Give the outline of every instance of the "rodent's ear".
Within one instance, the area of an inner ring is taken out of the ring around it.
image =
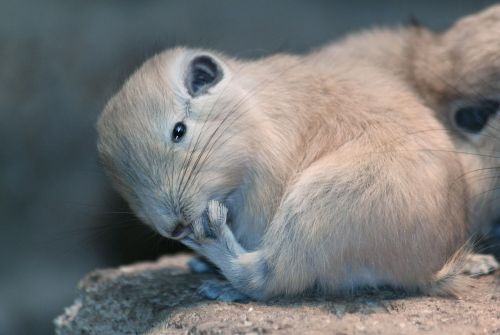
[[[208,55],[198,55],[190,63],[188,67],[185,79],[185,84],[189,93],[192,97],[196,97],[205,94],[210,88],[214,86],[222,79],[223,75],[222,67],[217,62],[214,58]]]
[[[495,115],[500,108],[500,101],[489,98],[486,98],[477,100],[457,103],[452,109],[452,122],[458,129],[468,134],[479,134],[485,127],[488,123],[489,119]]]

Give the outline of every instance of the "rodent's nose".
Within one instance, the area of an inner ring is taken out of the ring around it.
[[[177,221],[174,228],[171,233],[171,237],[175,239],[180,239],[186,236],[192,232],[192,228],[191,225],[186,224],[186,222],[182,221]]]

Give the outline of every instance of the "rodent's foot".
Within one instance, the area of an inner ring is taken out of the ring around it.
[[[473,254],[469,256],[463,269],[463,273],[472,276],[478,276],[490,274],[500,268],[500,265],[493,255]]]
[[[204,258],[200,256],[193,256],[187,263],[187,265],[192,273],[214,273],[216,272],[216,268]]]
[[[204,297],[211,300],[215,300],[227,302],[242,302],[247,301],[250,299],[245,295],[236,290],[230,283],[226,281],[214,280],[205,280],[202,284],[198,289],[198,293]]]
[[[248,276],[237,260],[239,257],[247,252],[238,242],[230,228],[226,223],[227,213],[226,207],[221,203],[212,200],[208,205],[203,219],[206,223],[207,233],[201,238],[196,237],[194,233],[181,240],[186,245],[211,262],[226,276],[230,275],[232,277],[226,277],[233,283],[239,283],[241,277],[243,281],[248,280]],[[239,292],[228,282],[212,281],[214,280],[203,283],[199,290],[200,294],[210,299],[225,301],[240,301],[247,297]]]

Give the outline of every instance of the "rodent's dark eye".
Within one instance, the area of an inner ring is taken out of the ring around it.
[[[185,134],[187,129],[185,124],[182,122],[177,122],[174,126],[174,128],[172,132],[172,141],[176,143],[180,142],[183,137]]]
[[[500,107],[500,102],[490,99],[484,99],[463,107],[459,108],[455,113],[454,117],[456,125],[467,132],[472,133],[478,133],[485,127],[488,122],[489,118],[497,112]]]

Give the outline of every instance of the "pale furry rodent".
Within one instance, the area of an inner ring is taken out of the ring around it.
[[[421,43],[414,47],[423,50],[414,56],[414,81],[418,91],[424,98],[427,105],[437,112],[438,117],[446,124],[448,129],[453,129],[462,136],[453,136],[464,167],[464,179],[468,182],[469,194],[468,204],[474,231],[480,234],[487,232],[493,219],[500,218],[499,192],[500,152],[500,59],[500,6],[496,5],[477,14],[462,18],[446,33],[437,36],[421,31]],[[456,122],[456,114],[461,109],[475,109],[476,126],[485,125],[480,131],[461,128]],[[483,115],[489,112],[488,118]],[[484,107],[485,101],[489,106]]]
[[[212,282],[204,284],[203,291],[212,298],[237,299],[241,294],[258,299],[301,293],[313,287],[332,292],[368,285],[388,285],[431,293],[456,293],[460,288],[460,251],[468,237],[469,222],[468,199],[471,186],[464,177],[464,162],[456,147],[457,139],[444,130],[441,114],[449,111],[445,88],[432,78],[433,73],[454,82],[446,66],[436,65],[436,58],[448,63],[446,37],[463,28],[460,22],[447,33],[437,36],[421,28],[378,30],[352,36],[343,41],[304,56],[281,54],[253,61],[240,61],[211,51],[179,48],[168,50],[147,61],[109,102],[98,123],[100,154],[117,187],[139,217],[163,235],[180,239],[217,265],[232,285]],[[483,13],[498,17],[500,6]],[[498,79],[500,64],[492,62],[494,73]],[[464,94],[450,97],[450,101],[468,97]]]

